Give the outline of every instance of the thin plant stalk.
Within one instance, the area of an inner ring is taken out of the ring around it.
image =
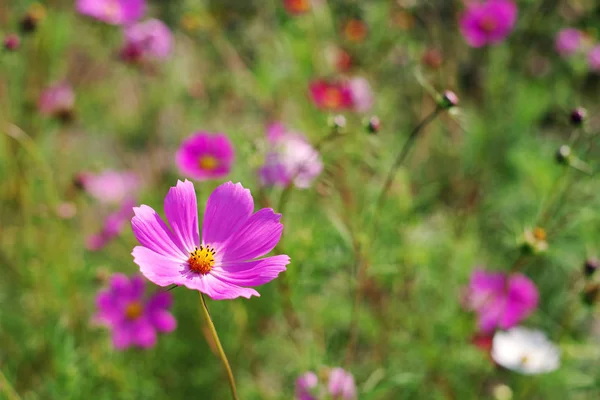
[[[211,333],[216,346],[222,363],[227,374],[229,383],[231,390],[233,400],[239,400],[236,388],[235,381],[232,370],[230,366],[226,355],[222,346],[217,332],[206,303],[203,293],[200,293],[201,304],[203,313],[205,318],[207,322]]]

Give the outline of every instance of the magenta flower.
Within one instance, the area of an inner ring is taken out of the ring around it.
[[[279,221],[282,216],[265,207],[253,214],[254,204],[250,191],[238,183],[227,182],[217,187],[207,200],[201,237],[199,233],[196,195],[193,183],[185,180],[169,190],[164,202],[164,209],[170,229],[152,208],[144,205],[134,209],[135,216],[132,220],[133,231],[141,246],[135,247],[132,254],[143,275],[158,286],[181,285],[201,292],[216,300],[243,297],[259,296],[258,291],[243,286],[258,286],[271,281],[286,269],[289,259],[288,255],[278,255],[260,259],[273,249],[281,237],[283,226]]]
[[[79,13],[86,15],[106,23],[116,25],[123,25],[130,24],[141,18],[144,13],[146,8],[146,4],[145,0],[77,0],[76,8]]]
[[[169,56],[172,46],[172,35],[170,30],[162,21],[155,19],[152,19],[129,26],[125,29],[124,34],[125,43],[121,51],[121,56],[125,61],[135,63],[144,61],[165,59]]]
[[[600,71],[600,45],[597,45],[590,50],[587,57],[590,69],[597,72]]]
[[[75,98],[75,93],[69,84],[65,82],[61,82],[53,85],[44,90],[41,95],[38,102],[38,107],[41,113],[44,115],[52,116],[62,118],[68,118],[73,113]]]
[[[567,28],[560,31],[556,36],[555,43],[555,47],[558,53],[563,57],[567,57],[576,53],[580,48],[583,36],[581,32],[577,29],[571,28]]]
[[[235,155],[233,145],[227,136],[221,133],[213,134],[201,131],[194,134],[183,142],[176,154],[176,163],[181,173],[191,178],[198,180],[218,179],[226,176],[230,171]]]
[[[100,232],[92,235],[87,238],[86,244],[86,248],[91,251],[96,251],[100,250],[120,234],[125,225],[133,216],[133,207],[136,205],[134,200],[129,199],[124,201],[119,210],[111,214],[105,219],[104,224]]]
[[[125,199],[134,197],[140,187],[140,183],[139,179],[135,173],[127,171],[122,172],[110,170],[106,170],[101,173],[95,174],[85,172],[78,175],[76,179],[76,183],[82,186],[87,193],[101,203],[107,203],[118,204],[122,203]]]
[[[489,333],[496,329],[508,329],[516,325],[531,314],[538,306],[538,290],[534,283],[524,275],[519,273],[508,275],[501,272],[489,272],[477,269],[473,272],[468,289],[467,298],[467,307],[477,313],[479,318],[478,325],[483,332]]]
[[[300,134],[287,132],[282,124],[276,123],[270,126],[267,130],[267,138],[270,147],[265,159],[265,163],[259,170],[259,176],[262,184],[266,186],[287,186],[292,183],[299,188],[308,188],[316,177],[323,171],[323,165],[319,152]]]
[[[374,100],[373,92],[369,83],[366,79],[361,77],[350,79],[349,83],[349,87],[351,92],[352,98],[353,110],[360,112],[367,112],[372,108]]]
[[[343,369],[338,367],[327,371],[327,381],[325,385],[320,385],[317,375],[310,371],[303,374],[296,380],[295,391],[295,396],[296,400],[318,400],[322,399],[345,400],[355,400],[357,397],[357,390],[353,375]]]
[[[332,399],[347,400],[354,400],[357,396],[357,391],[354,378],[350,373],[338,367],[339,368],[334,368],[329,372],[328,391]]]
[[[315,105],[320,109],[335,110],[350,109],[353,105],[353,100],[351,88],[346,83],[340,82],[329,82],[322,80],[316,80],[310,84],[310,91],[311,97]]]
[[[461,32],[469,45],[473,47],[481,47],[487,44],[496,44],[502,42],[511,32],[516,22],[517,14],[517,8],[514,2],[509,0],[489,0],[484,2],[474,1],[468,4],[466,9],[461,18],[460,23]]]
[[[316,392],[318,385],[318,379],[317,375],[313,372],[309,371],[300,376],[296,381],[295,390],[295,394],[296,400],[317,400]]]
[[[139,275],[129,278],[122,274],[113,274],[108,288],[99,292],[96,298],[96,303],[98,311],[94,318],[95,322],[108,326],[112,331],[113,346],[117,349],[122,350],[132,346],[147,348],[153,347],[156,343],[157,332],[167,333],[173,331],[176,327],[176,321],[169,311],[172,302],[171,293],[159,291],[149,296],[144,296],[144,280]]]

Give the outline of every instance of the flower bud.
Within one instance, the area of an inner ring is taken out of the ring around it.
[[[587,111],[583,108],[582,107],[578,107],[571,112],[570,117],[571,124],[575,126],[580,126],[584,121],[587,115]]]
[[[376,116],[372,116],[365,122],[367,132],[371,134],[375,134],[379,132],[380,128],[380,119]]]
[[[562,145],[557,151],[555,155],[555,158],[558,163],[562,165],[569,165],[572,154],[571,148],[567,145]]]
[[[600,260],[594,257],[587,259],[584,264],[584,275],[588,278],[592,277],[595,273],[600,267]]]
[[[457,95],[452,91],[448,90],[445,90],[439,102],[439,106],[445,109],[449,109],[458,105],[459,101],[459,99]]]
[[[328,121],[328,126],[331,128],[332,132],[340,133],[344,132],[344,131],[346,127],[346,118],[342,115],[337,115],[330,117]]]
[[[19,36],[13,33],[14,34],[8,34],[4,39],[4,48],[9,51],[13,51],[17,50],[20,46],[20,40]]]

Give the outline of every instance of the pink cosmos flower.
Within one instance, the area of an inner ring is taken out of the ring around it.
[[[317,400],[316,393],[318,385],[318,379],[317,375],[313,372],[309,371],[300,376],[296,381],[295,390],[295,394],[296,400]]]
[[[334,368],[329,372],[328,391],[332,399],[347,400],[354,400],[357,396],[357,391],[353,375],[341,368]]]
[[[348,84],[343,82],[330,82],[322,80],[316,80],[310,84],[310,91],[311,97],[315,105],[320,109],[335,110],[350,109],[353,105],[352,91]]]
[[[597,45],[590,50],[587,57],[588,59],[588,63],[591,70],[596,71],[600,71],[600,45]]]
[[[62,118],[66,118],[71,115],[74,107],[75,98],[75,94],[71,86],[65,82],[59,82],[49,87],[42,92],[38,102],[38,107],[41,113],[44,115],[52,116]]]
[[[511,32],[516,22],[517,14],[517,8],[514,2],[509,0],[488,0],[483,2],[475,1],[468,4],[466,9],[461,18],[460,23],[461,32],[469,45],[473,47],[481,47],[487,44],[496,44],[502,42]]]
[[[164,208],[169,227],[152,208],[145,205],[134,208],[135,216],[132,220],[133,232],[141,245],[134,248],[132,254],[143,275],[158,286],[181,285],[201,292],[216,300],[243,297],[259,296],[258,291],[243,286],[259,286],[276,278],[286,267],[290,259],[286,254],[262,258],[276,246],[282,234],[283,226],[279,221],[282,215],[274,213],[272,209],[264,208],[253,214],[254,202],[249,190],[238,183],[227,182],[217,187],[207,201],[201,235],[198,226],[197,201],[193,183],[186,180],[171,188],[164,201]]]
[[[488,333],[496,329],[508,329],[516,325],[531,314],[538,306],[538,290],[534,283],[524,275],[519,273],[508,275],[501,272],[489,272],[477,269],[472,274],[467,293],[467,307],[477,313],[479,317],[478,325],[481,331]]]
[[[125,43],[121,51],[121,56],[125,61],[134,63],[149,60],[159,60],[167,58],[171,52],[172,44],[172,35],[170,30],[162,21],[155,19],[151,19],[130,26],[125,29],[124,34]]]
[[[104,224],[100,232],[92,235],[87,238],[86,245],[87,249],[91,251],[96,251],[100,250],[105,246],[113,239],[118,236],[126,224],[133,217],[133,208],[135,205],[135,201],[131,199],[127,199],[117,211],[111,214],[105,219]]]
[[[567,57],[576,53],[579,49],[581,45],[582,39],[582,33],[577,29],[571,28],[567,28],[560,31],[556,36],[555,43],[555,47],[558,53],[563,57]]]
[[[167,292],[157,292],[149,296],[144,296],[144,287],[145,283],[142,277],[136,276],[129,278],[122,274],[115,274],[111,277],[109,287],[99,292],[96,298],[98,312],[94,317],[94,322],[108,326],[112,331],[113,344],[116,349],[121,350],[134,346],[145,348],[153,347],[156,343],[157,332],[172,332],[176,327],[176,321],[169,311],[172,301],[171,294]]]
[[[372,90],[370,84],[365,78],[357,77],[350,80],[349,87],[351,92],[353,107],[354,110],[360,112],[365,112],[370,110],[373,105],[374,100]]]
[[[146,8],[146,4],[145,0],[77,0],[76,7],[78,12],[109,24],[116,25],[124,25],[133,23],[141,17],[144,13]]]
[[[332,369],[327,372],[327,378],[326,387],[320,385],[317,375],[310,371],[303,374],[296,381],[295,394],[296,400],[317,400],[321,399],[346,400],[355,400],[357,397],[357,390],[353,375],[343,369],[338,367]]]
[[[120,171],[106,170],[98,174],[94,174],[86,172],[79,174],[76,179],[76,183],[82,186],[84,190],[98,201],[102,203],[108,203],[117,204],[121,203],[127,198],[132,198],[139,189],[140,185],[139,179],[135,173],[127,171],[120,172]]]
[[[201,131],[194,134],[183,142],[176,154],[176,163],[181,173],[191,178],[198,180],[218,179],[226,176],[230,171],[235,156],[232,143],[226,135],[221,133],[213,134]]]
[[[284,126],[279,123],[273,123],[267,130],[267,137],[270,147],[265,159],[265,164],[259,169],[259,176],[262,184],[266,186],[280,186],[284,187],[292,183],[299,188],[306,188],[310,187],[313,181],[323,171],[323,164],[318,151],[312,147],[310,143],[300,134],[287,132]]]

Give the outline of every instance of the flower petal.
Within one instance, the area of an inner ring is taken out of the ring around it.
[[[172,332],[176,328],[177,324],[176,320],[172,314],[167,311],[163,310],[158,310],[153,312],[148,316],[154,328],[160,332]]]
[[[286,265],[290,263],[290,258],[286,255],[275,256],[253,261],[241,263],[225,265],[214,268],[212,272],[219,280],[236,285],[243,286],[258,286],[267,283],[276,278],[282,272],[286,270]]]
[[[283,230],[283,226],[279,221],[282,215],[274,213],[272,209],[265,208],[252,215],[235,235],[234,235],[223,245],[221,263],[230,263],[251,260],[264,255],[271,251],[279,241]]]
[[[135,321],[131,327],[131,331],[132,341],[137,345],[143,348],[148,348],[153,347],[156,343],[156,332],[154,328],[150,322],[145,318],[140,318]]]
[[[185,247],[181,241],[176,237],[172,233],[157,213],[152,208],[142,204],[140,207],[135,207],[134,210],[135,215],[132,220],[132,228],[135,236],[141,245],[149,249],[166,257],[174,259],[187,259],[190,253],[186,253]]]
[[[222,281],[217,277],[212,274],[209,274],[202,276],[197,275],[192,278],[186,278],[180,283],[191,289],[198,290],[207,295],[214,300],[234,299],[238,297],[242,297],[249,298],[253,295],[259,297],[260,295],[256,290],[242,287]]]
[[[150,281],[160,286],[167,286],[171,284],[180,284],[179,282],[182,277],[182,272],[184,269],[184,263],[157,253],[145,247],[140,246],[136,246],[133,250],[134,261],[140,268],[141,273]]]
[[[194,250],[194,247],[199,245],[198,215],[196,193],[192,182],[185,180],[185,182],[178,181],[176,186],[171,188],[165,198],[164,205],[164,210],[168,221],[177,239],[184,247],[188,254]]]
[[[208,199],[204,215],[202,235],[203,242],[217,248],[239,229],[243,226],[253,212],[254,206],[253,199],[249,190],[244,188],[240,183],[234,184],[230,181],[221,185],[215,189]]]
[[[114,347],[119,350],[124,350],[132,345],[132,336],[130,331],[130,327],[126,325],[116,326],[113,329],[112,338]]]

